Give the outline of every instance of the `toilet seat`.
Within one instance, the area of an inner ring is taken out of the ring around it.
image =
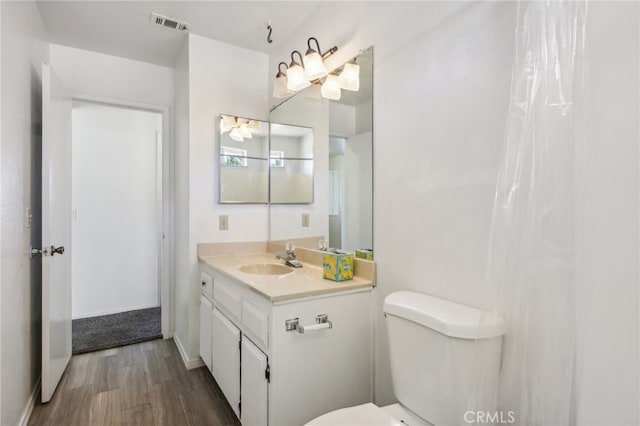
[[[379,407],[371,403],[367,403],[361,405],[335,410],[320,416],[307,423],[306,426],[429,426],[430,424],[417,416],[398,403],[382,407]]]
[[[314,419],[307,423],[306,426],[404,426],[400,421],[394,418],[381,408],[371,403],[367,403],[360,405],[336,410],[329,412]]]

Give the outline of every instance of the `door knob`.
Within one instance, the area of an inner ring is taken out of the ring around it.
[[[50,253],[52,257],[53,255],[57,254],[64,254],[64,250],[65,252],[64,246],[56,247],[52,245],[50,249]]]

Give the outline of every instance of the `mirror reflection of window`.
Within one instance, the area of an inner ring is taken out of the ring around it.
[[[279,168],[283,168],[284,166],[284,152],[282,151],[271,151],[270,154],[270,166],[272,167]]]
[[[222,146],[221,149],[221,163],[223,166],[234,167],[247,167],[247,151],[243,149],[240,149]]]

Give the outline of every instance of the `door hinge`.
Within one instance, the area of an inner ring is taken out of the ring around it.
[[[241,412],[241,400],[238,404],[238,408],[240,414]]]
[[[238,341],[238,348],[241,352],[241,341]]]
[[[265,378],[269,384],[270,382],[270,366],[268,363],[267,366],[265,370]]]

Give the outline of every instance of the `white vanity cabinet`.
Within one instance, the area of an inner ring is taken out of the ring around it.
[[[213,310],[212,333],[213,348],[212,353],[212,367],[211,371],[219,386],[236,415],[240,418],[240,347],[241,333],[239,328],[233,323],[215,306]]]
[[[212,368],[212,331],[213,309],[213,302],[204,295],[201,295],[200,300],[200,332],[199,336],[200,346],[199,354],[210,372]]]
[[[328,411],[372,401],[371,342],[371,287],[355,289],[307,297],[273,300],[256,291],[249,285],[204,263],[201,272],[211,275],[213,283],[213,308],[209,307],[207,298],[201,299],[201,321],[209,322],[205,311],[209,310],[212,316],[209,341],[207,325],[201,326],[200,345],[211,347],[211,373],[244,426],[264,425],[281,426],[300,425]],[[203,359],[208,353],[201,348]]]

